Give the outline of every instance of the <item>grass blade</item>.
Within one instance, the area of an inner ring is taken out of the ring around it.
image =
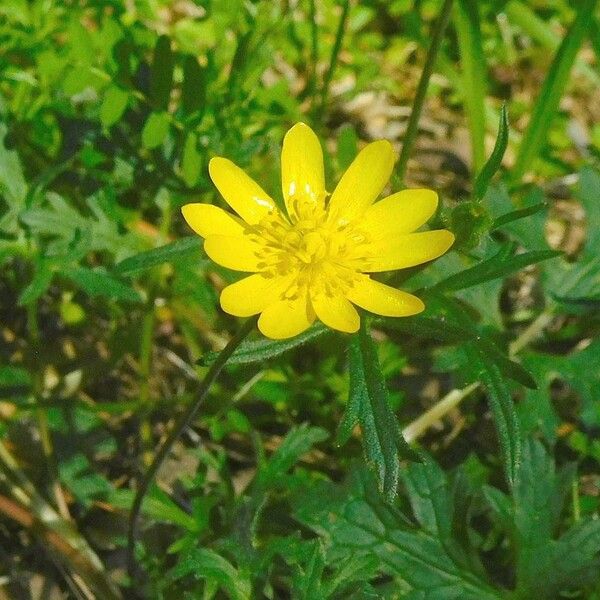
[[[546,140],[547,134],[557,111],[562,96],[569,80],[570,73],[581,45],[591,23],[590,16],[593,12],[598,0],[583,0],[580,4],[576,17],[556,54],[543,85],[534,108],[531,120],[526,131],[519,149],[512,174],[514,181],[520,180],[540,153]]]
[[[455,7],[455,23],[461,60],[462,72],[463,96],[469,124],[472,149],[472,172],[477,173],[481,171],[485,162],[485,102],[487,71],[483,50],[478,3],[474,0],[458,0]]]

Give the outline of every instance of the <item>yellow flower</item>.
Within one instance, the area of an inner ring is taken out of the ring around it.
[[[214,262],[228,268],[253,274],[224,288],[220,300],[223,311],[241,317],[261,314],[257,325],[264,335],[273,339],[289,338],[303,332],[317,319],[333,329],[351,333],[359,330],[360,318],[354,305],[379,315],[399,317],[413,315],[425,309],[419,298],[371,279],[368,274],[410,267],[435,259],[447,251],[454,241],[454,235],[445,229],[412,233],[432,216],[437,206],[437,193],[424,189],[403,190],[374,203],[391,176],[395,158],[391,144],[384,140],[371,143],[360,152],[343,176],[332,194],[328,194],[325,187],[322,149],[314,132],[306,124],[298,123],[286,133],[281,158],[283,196],[287,214],[279,210],[271,197],[228,158],[215,157],[209,163],[210,176],[225,200],[239,217],[212,205],[197,203],[185,205],[181,210],[189,226],[204,239],[204,250]]]

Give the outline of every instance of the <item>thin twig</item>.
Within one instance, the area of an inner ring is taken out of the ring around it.
[[[134,578],[135,568],[134,546],[137,535],[137,523],[144,498],[158,471],[163,462],[170,452],[174,444],[195,417],[211,386],[234,351],[247,336],[253,328],[256,322],[256,318],[249,318],[238,332],[222,350],[204,378],[198,390],[196,399],[181,416],[157,452],[153,460],[139,484],[131,509],[128,532],[127,559],[129,576]]]
[[[445,0],[433,30],[431,45],[429,47],[424,65],[415,95],[411,113],[404,138],[402,148],[397,166],[397,173],[400,181],[404,181],[409,156],[416,137],[420,117],[423,107],[429,83],[440,47],[442,42],[445,30],[449,21],[453,0]]]

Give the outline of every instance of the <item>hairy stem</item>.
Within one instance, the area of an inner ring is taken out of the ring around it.
[[[321,95],[320,109],[319,113],[322,114],[328,99],[329,89],[337,63],[346,27],[350,4],[349,0],[344,0],[342,7],[342,13],[339,21],[335,39],[331,54],[328,68],[325,74]]]
[[[237,334],[230,340],[220,353],[201,383],[195,400],[181,416],[162,444],[139,484],[131,509],[128,532],[128,544],[127,548],[128,570],[131,577],[133,577],[135,569],[134,547],[137,534],[137,523],[144,498],[160,467],[170,452],[174,444],[195,417],[211,386],[234,351],[247,336],[253,328],[256,322],[256,318],[250,318],[244,324]]]

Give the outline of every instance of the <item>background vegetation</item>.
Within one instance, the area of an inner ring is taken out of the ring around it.
[[[228,0],[126,1],[13,0],[0,7],[0,598],[305,598],[517,599],[600,598],[600,439],[600,318],[600,17],[596,0],[454,0],[341,0]],[[310,123],[324,140],[330,189],[366,139],[389,138],[400,150],[424,65],[434,66],[413,148],[400,161],[391,188],[429,186],[442,196],[437,222],[458,235],[453,251],[430,266],[399,273],[392,282],[424,297],[428,311],[415,318],[373,321],[371,333],[390,397],[360,396],[361,352],[348,337],[315,329],[300,347],[255,342],[241,350],[212,389],[196,420],[171,453],[144,505],[136,581],[127,578],[125,560],[127,517],[135,489],[167,429],[191,402],[214,354],[241,325],[218,309],[218,290],[235,275],[208,262],[178,210],[187,201],[220,202],[205,168],[211,155],[229,156],[277,196],[281,136],[298,119]],[[371,411],[388,402],[422,461],[398,460],[394,422]],[[451,9],[435,62],[426,59],[439,15]]]

